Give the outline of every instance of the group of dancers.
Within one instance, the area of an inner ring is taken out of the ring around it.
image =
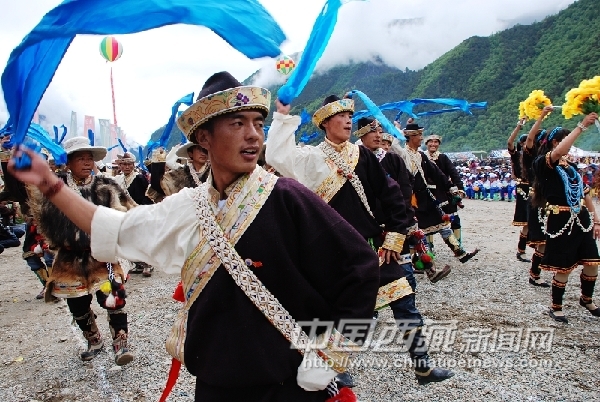
[[[584,266],[580,274],[581,292],[579,304],[594,316],[600,317],[600,310],[592,300],[600,262],[596,240],[600,235],[600,218],[596,213],[589,186],[585,185],[576,165],[568,160],[568,154],[576,139],[593,124],[598,117],[597,113],[589,113],[572,131],[559,127],[542,129],[543,120],[553,109],[550,105],[543,109],[540,117],[534,124],[528,134],[518,137],[526,121],[521,119],[508,139],[508,147],[511,157],[514,173],[517,179],[516,200],[513,225],[521,227],[517,249],[517,258],[522,261],[528,261],[524,256],[527,244],[535,250],[531,260],[529,284],[551,289],[551,306],[548,313],[554,320],[565,323],[569,322],[562,309],[568,276],[580,265]],[[541,278],[542,269],[554,273],[551,284]]]
[[[226,71],[210,76],[192,105],[178,117],[177,124],[190,142],[175,151],[175,157],[188,159],[185,165],[172,164],[172,153],[157,149],[149,160],[150,182],[130,167],[136,162],[130,153],[121,156],[127,167],[117,180],[102,174],[93,174],[95,163],[106,157],[106,148],[91,145],[85,136],[66,140],[67,170],[57,175],[42,157],[25,148],[15,150],[17,156],[25,152],[33,159],[30,170],[18,170],[11,161],[6,174],[26,183],[28,208],[55,257],[46,285],[46,297],[64,298],[88,345],[80,359],[92,360],[104,346],[91,305],[93,296],[108,315],[116,364],[128,364],[134,357],[129,348],[124,265],[141,262],[181,276],[181,310],[167,339],[167,351],[196,377],[196,400],[295,401],[338,401],[354,383],[343,351],[319,346],[316,354],[305,348],[315,342],[297,322],[320,321],[338,323],[346,319],[364,319],[371,324],[380,309],[390,307],[402,330],[418,384],[443,381],[453,376],[452,371],[431,365],[415,295],[415,273],[424,273],[433,284],[451,274],[451,266],[437,267],[432,238],[438,232],[459,263],[467,263],[479,250],[468,251],[462,246],[459,213],[464,192],[462,181],[447,156],[438,151],[442,138],[434,134],[426,138],[427,152],[422,151],[424,128],[410,119],[401,131],[407,141],[404,147],[373,118],[362,118],[352,133],[353,99],[329,95],[312,117],[314,125],[325,132],[325,140],[317,146],[295,144],[295,134],[301,117],[289,115],[290,107],[277,101],[265,150],[263,126],[271,104],[270,91],[260,87],[244,86]],[[559,128],[540,135],[541,119],[515,149],[513,143],[522,125],[517,126],[509,142],[514,162],[523,160],[514,223],[523,226],[518,255],[525,253],[525,239],[536,248],[529,281],[536,286],[546,286],[539,276],[539,267],[556,271],[552,286],[552,317],[566,321],[561,311],[566,279],[577,264],[583,264],[581,304],[596,316],[600,313],[591,300],[600,260],[594,239],[600,232],[593,206],[577,172],[563,159],[574,139],[598,117],[592,114],[584,119],[572,133]],[[335,339],[336,327],[317,331],[320,339]],[[324,361],[327,365],[305,364],[309,359]],[[360,139],[360,144],[350,142],[351,134]]]

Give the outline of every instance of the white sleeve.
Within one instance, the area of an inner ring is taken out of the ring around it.
[[[98,207],[92,219],[91,234],[91,247],[93,257],[100,261],[113,262],[119,257],[132,261],[141,261],[162,269],[168,273],[179,273],[187,257],[200,241],[199,222],[196,217],[195,206],[193,195],[196,189],[186,188],[176,194],[165,198],[161,203],[150,205],[141,205],[126,212],[122,212],[104,207]]]
[[[295,179],[313,191],[325,180],[330,173],[330,169],[325,162],[326,158],[325,154],[317,147],[307,145],[302,147],[296,145],[294,134],[300,123],[300,116],[295,116],[285,115],[275,112],[272,124],[269,130],[265,157],[266,163],[272,166],[283,176]]]

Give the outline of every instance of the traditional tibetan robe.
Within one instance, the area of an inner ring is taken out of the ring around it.
[[[579,265],[600,265],[600,258],[596,241],[593,236],[593,217],[583,202],[585,195],[589,193],[589,188],[582,184],[583,179],[577,171],[577,166],[569,161],[564,157],[552,163],[550,156],[551,151],[544,155],[540,155],[534,160],[533,167],[536,175],[536,179],[540,181],[542,196],[546,201],[545,209],[546,214],[542,216],[543,229],[546,240],[546,248],[540,265],[542,269],[565,274],[571,272]],[[587,296],[591,303],[594,287],[593,282],[590,289],[584,289],[585,282],[582,275],[582,295]],[[567,191],[568,183],[572,186]]]
[[[539,218],[540,215],[544,216],[545,212],[543,208],[534,207],[531,201],[533,195],[531,186],[527,205],[527,222],[528,228],[527,241],[527,245],[531,247],[543,246],[546,242],[546,237],[543,231],[542,223]],[[536,175],[533,164],[536,157],[536,149],[524,147],[522,158],[523,175],[527,178],[528,183],[532,186],[534,182]]]
[[[452,163],[449,157],[443,153],[437,152],[433,154],[427,152],[426,154],[431,161],[433,161],[443,174],[451,181],[453,185],[451,190],[460,190],[464,192],[464,185],[456,168]],[[451,214],[458,212],[458,206],[452,203],[452,196],[442,188],[438,188],[434,183],[429,183],[436,186],[435,191],[432,191],[437,200],[440,201],[440,205],[446,213]]]
[[[366,147],[346,142],[339,145],[324,143],[319,146],[295,146],[294,133],[300,122],[300,117],[280,114],[276,112],[269,133],[269,140],[266,152],[266,162],[275,168],[282,176],[294,178],[314,192],[331,206],[367,240],[376,251],[381,247],[399,252],[403,249],[404,241],[410,225],[402,194],[398,184],[388,177],[375,155]],[[351,175],[356,175],[362,185],[363,194],[360,194],[340,168],[324,151],[324,147],[338,148],[337,153],[353,171]],[[380,270],[381,288],[402,278],[406,275],[398,263],[394,262],[390,264],[382,263]],[[372,213],[379,206],[384,211],[379,222]],[[385,225],[385,233],[381,226]]]
[[[514,214],[513,223],[514,226],[526,226],[528,221],[527,214],[528,214],[527,207],[527,200],[529,199],[530,185],[528,178],[523,171],[521,159],[522,159],[523,152],[513,148],[513,151],[509,150],[511,161],[513,175],[517,181],[515,210]]]
[[[121,185],[123,189],[127,191],[133,200],[139,205],[143,205],[152,204],[152,200],[146,196],[146,191],[148,187],[148,181],[145,176],[139,173],[134,170],[128,175],[121,174],[115,177],[114,180]]]
[[[416,218],[414,210],[411,205],[411,201],[413,192],[412,187],[414,182],[414,178],[409,172],[403,159],[398,155],[390,152],[386,152],[382,149],[378,149],[375,153],[376,157],[380,160],[382,166],[390,178],[394,180],[400,187],[406,208],[406,214],[410,225],[416,224]]]
[[[189,311],[184,361],[187,369],[197,377],[196,401],[250,400],[255,401],[279,400],[307,401],[328,399],[325,392],[306,393],[296,385],[296,376],[302,357],[249,299],[222,265],[215,264],[206,251],[206,242],[196,212],[201,191],[208,191],[210,206],[237,252],[264,285],[290,313],[296,321],[311,321],[317,319],[336,322],[344,318],[371,318],[379,281],[376,256],[358,232],[314,194],[294,180],[274,177],[258,166],[251,175],[245,175],[225,190],[228,199],[220,201],[210,179],[201,187],[185,188],[155,205],[138,207],[126,213],[100,207],[94,214],[91,234],[93,255],[100,259],[113,255],[162,267],[168,272],[181,274],[185,294],[188,299],[201,289]]]
[[[427,234],[432,234],[437,232],[444,227],[451,224],[448,222],[444,222],[442,218],[442,214],[436,205],[438,201],[433,192],[438,189],[447,192],[451,191],[453,184],[433,162],[421,151],[414,151],[406,147],[403,156],[409,170],[414,178],[413,192],[415,202],[413,203],[420,228]]]
[[[38,230],[45,238],[50,248],[57,251],[47,285],[46,299],[50,301],[50,295],[61,298],[79,297],[89,294],[94,294],[108,278],[108,272],[107,263],[112,263],[117,282],[124,282],[124,274],[114,254],[99,260],[91,257],[90,237],[84,232],[78,228],[34,187],[28,187],[29,195],[29,204],[31,212],[38,225]],[[125,211],[136,206],[134,202],[114,180],[106,177],[92,176],[90,182],[81,186],[76,186],[68,174],[61,177],[69,186],[80,193],[82,197],[96,205],[120,211]]]

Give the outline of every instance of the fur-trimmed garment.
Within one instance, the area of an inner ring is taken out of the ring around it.
[[[188,165],[184,166],[184,167],[169,171],[164,176],[161,182],[161,187],[166,196],[174,194],[178,192],[185,187],[196,187],[196,184],[192,176],[192,173]],[[203,169],[198,173],[200,182],[205,182],[208,176],[210,169]]]
[[[35,220],[38,224],[38,230],[45,238],[51,249],[57,250],[47,286],[47,301],[51,295],[63,298],[72,298],[95,293],[101,284],[108,279],[108,270],[106,262],[100,262],[91,257],[90,240],[88,235],[73,224],[61,211],[42,195],[36,187],[28,187],[30,208]],[[126,211],[135,206],[134,202],[112,178],[95,176],[90,183],[79,187],[82,197],[96,205],[100,205],[122,211]],[[117,263],[112,263],[116,281],[121,282],[125,279],[122,269]],[[63,181],[67,182],[66,176],[60,176]]]
[[[151,182],[146,192],[146,196],[156,203],[162,201],[165,197],[176,193],[185,187],[194,188],[197,186],[192,176],[192,173],[188,165],[169,171],[165,173],[165,162],[156,162],[151,164],[150,170],[151,172]],[[200,182],[205,182],[210,171],[208,162],[199,173],[199,178]]]

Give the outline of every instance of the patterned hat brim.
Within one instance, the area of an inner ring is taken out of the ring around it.
[[[318,109],[314,114],[312,119],[313,123],[319,128],[322,129],[322,123],[328,118],[340,113],[347,112],[354,113],[354,101],[351,99],[340,99],[340,100],[333,102],[327,104]]]
[[[441,145],[442,141],[442,138],[440,136],[436,135],[431,135],[426,138],[425,143],[426,144],[430,141],[434,140],[438,140]]]
[[[262,112],[266,115],[269,111],[271,100],[271,94],[267,89],[254,86],[242,86],[214,93],[200,99],[182,113],[177,120],[177,125],[189,141],[194,140],[190,137],[198,127],[215,117],[236,111],[251,110],[257,110]]]
[[[372,123],[365,126],[359,129],[352,134],[358,138],[360,138],[368,133],[378,130],[376,129],[382,126],[375,119],[374,123],[376,123],[373,127]]]
[[[382,136],[382,141],[389,141],[387,142],[393,143],[393,136],[391,134],[387,133],[383,133]]]
[[[417,130],[403,130],[403,133],[405,137],[420,135],[422,135],[424,131],[424,129],[421,129]]]

